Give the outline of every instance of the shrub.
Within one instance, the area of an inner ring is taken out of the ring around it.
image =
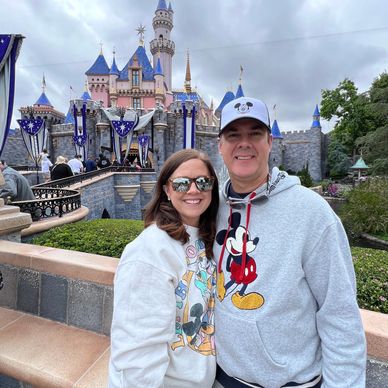
[[[362,183],[356,188],[348,192],[346,196],[348,202],[340,209],[340,216],[348,232],[358,235],[364,232],[373,234],[384,233],[388,232],[388,180],[383,178],[374,178]]]
[[[133,220],[109,219],[99,219],[97,220],[85,221],[64,225],[46,232],[32,240],[33,244],[78,251],[114,257],[119,258],[125,246],[139,235],[143,229],[144,224],[143,221]]]
[[[357,282],[357,295],[359,307],[362,308],[387,314],[388,312],[388,251],[376,250],[376,249],[353,247],[352,252]]]
[[[311,187],[313,184],[312,178],[308,170],[308,166],[304,166],[302,170],[297,173],[297,175],[300,179],[301,180],[301,184],[306,187]]]

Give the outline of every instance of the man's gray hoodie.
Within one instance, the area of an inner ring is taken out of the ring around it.
[[[218,296],[215,313],[217,362],[228,375],[266,387],[277,388],[289,382],[303,383],[318,375],[323,375],[322,387],[336,387],[360,388],[365,386],[365,363],[366,359],[365,338],[356,299],[355,275],[348,241],[341,222],[324,199],[311,190],[301,186],[298,178],[290,176],[274,167],[269,182],[244,198],[229,198],[230,181],[226,182],[222,194],[215,248],[215,256],[218,261]]]

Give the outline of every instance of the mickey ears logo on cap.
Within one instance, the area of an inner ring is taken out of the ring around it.
[[[253,105],[253,103],[248,101],[247,102],[239,103],[235,104],[234,107],[238,113],[239,112],[240,114],[244,114],[248,112]]]

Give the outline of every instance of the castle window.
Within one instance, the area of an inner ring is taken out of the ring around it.
[[[161,33],[159,36],[159,39],[163,39],[163,35]]]
[[[132,86],[139,86],[139,70],[132,70]]]
[[[136,97],[134,97],[133,100],[133,108],[136,109],[141,109],[141,103],[140,98]]]

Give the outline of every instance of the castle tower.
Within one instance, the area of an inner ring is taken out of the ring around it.
[[[186,71],[184,87],[186,93],[191,93],[192,89],[191,88],[191,74],[190,65],[189,52],[187,52],[187,56]]]
[[[153,56],[153,68],[157,68],[157,62],[160,54],[160,60],[162,68],[164,72],[165,80],[168,90],[172,91],[172,58],[175,52],[175,43],[170,38],[170,34],[173,27],[173,11],[170,3],[168,9],[165,0],[159,0],[153,21],[153,25],[155,37],[150,43],[150,49]]]
[[[120,74],[115,61],[115,50],[113,50],[113,60],[111,68],[109,72],[109,90],[110,102],[110,106],[115,107],[117,106],[117,79],[119,75]]]
[[[154,72],[155,86],[155,101],[157,106],[160,105],[158,106],[164,105],[165,100],[164,87],[164,76],[160,61],[160,58],[158,58],[157,63],[157,65]]]
[[[87,77],[91,92],[92,99],[96,101],[102,101],[105,107],[109,107],[109,74],[110,70],[108,66],[102,51],[102,47],[99,55],[92,66],[85,73]]]
[[[323,138],[320,121],[320,113],[317,104],[313,114],[313,121],[310,129],[308,132],[310,140],[309,157],[309,164],[308,166],[309,172],[314,181],[320,181],[322,178],[322,172],[324,169],[324,162],[322,159],[323,149]]]

